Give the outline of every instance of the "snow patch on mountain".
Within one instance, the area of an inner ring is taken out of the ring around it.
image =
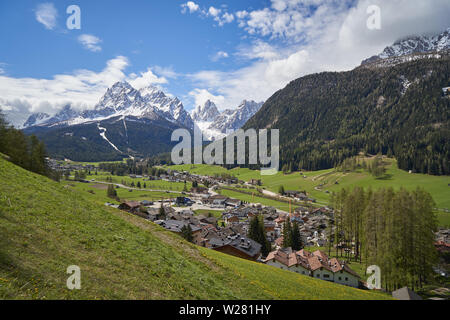
[[[397,57],[408,56],[427,53],[437,53],[450,50],[450,27],[447,30],[438,35],[426,36],[411,36],[396,42],[392,45],[385,48],[381,54],[372,57],[363,61],[362,65],[373,63],[383,59],[389,59]],[[410,57],[410,61],[415,57]],[[396,62],[402,62],[401,60]]]
[[[38,112],[40,113],[35,113],[31,115],[23,125],[24,128],[29,127],[43,123],[45,123],[50,117],[51,116],[46,113],[44,113]]]
[[[97,123],[97,126],[100,132],[100,136],[112,146],[116,151],[121,152],[106,136],[106,133],[107,129],[103,127],[100,126],[100,123]]]

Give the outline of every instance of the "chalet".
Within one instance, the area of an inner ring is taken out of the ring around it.
[[[357,273],[352,270],[349,266],[335,258],[330,258],[323,252],[318,250],[312,253],[305,250],[294,252],[290,248],[286,249],[279,249],[270,253],[263,262],[272,266],[310,276],[319,279],[353,287],[360,287],[360,278]],[[282,240],[277,238],[278,245],[282,246]]]
[[[217,218],[213,217],[197,216],[199,217],[197,217],[200,223],[208,224],[213,225],[217,225]]]
[[[294,272],[304,275],[310,275],[309,265],[306,259],[298,255],[294,252],[291,251],[293,250],[289,248],[287,249],[280,249],[269,253],[265,260],[263,260],[264,263],[284,270],[288,270]]]
[[[216,195],[212,196],[207,199],[207,203],[215,207],[225,207],[225,204],[228,199],[228,197],[220,195]]]
[[[201,228],[197,226],[184,221],[172,220],[168,220],[164,221],[160,221],[160,223],[159,224],[167,230],[179,234],[182,232],[183,227],[190,225],[190,226],[192,230],[193,239],[193,243],[197,245],[201,245],[202,241],[201,240],[202,229]]]
[[[239,234],[229,236],[225,239],[221,239],[213,238],[210,241],[211,248],[214,250],[241,258],[255,261],[259,259],[261,254],[261,245],[253,240],[242,236]]]
[[[230,199],[230,198],[225,201],[225,205],[230,207],[237,208],[241,206],[242,205],[242,201],[237,199]]]
[[[239,217],[235,215],[229,214],[228,214],[224,216],[224,220],[226,224],[235,223],[239,223]]]
[[[297,208],[293,211],[296,213],[303,215],[303,214],[307,214],[309,213],[309,209],[301,206]]]
[[[276,227],[281,228],[282,228],[286,220],[286,216],[281,216],[281,215],[276,219],[274,221],[276,225]]]
[[[139,202],[135,201],[127,201],[129,202],[124,202],[119,205],[119,209],[125,211],[132,212],[136,211],[140,208],[141,204]]]
[[[147,208],[147,215],[148,215],[147,219],[154,222],[154,221],[158,220],[159,214],[159,208]]]
[[[298,197],[301,193],[298,191],[286,190],[288,191],[285,191],[284,195],[288,197],[294,198],[298,198]]]

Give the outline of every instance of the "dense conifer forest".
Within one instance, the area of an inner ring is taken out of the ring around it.
[[[247,122],[244,129],[252,128],[259,129],[267,128],[280,129],[280,153],[281,165],[292,170],[304,169],[309,170],[328,169],[339,165],[345,159],[363,152],[374,155],[381,154],[396,157],[400,169],[435,175],[446,175],[450,173],[450,97],[443,94],[442,88],[450,86],[450,57],[440,59],[432,59],[406,63],[389,68],[372,69],[361,67],[349,72],[335,73],[331,72],[309,75],[293,81],[285,88],[274,94],[254,117]]]

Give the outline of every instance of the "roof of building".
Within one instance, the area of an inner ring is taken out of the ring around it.
[[[161,223],[161,227],[162,226],[166,229],[175,232],[181,232],[181,229],[185,226],[190,225],[193,233],[202,229],[198,227],[185,221],[171,220],[166,220]]]
[[[136,201],[127,201],[125,202],[124,202],[120,205],[125,205],[131,208],[141,207],[139,206],[141,205],[140,202]]]

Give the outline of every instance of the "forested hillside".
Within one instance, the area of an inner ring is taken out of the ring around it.
[[[280,151],[281,165],[286,166],[291,170],[303,169],[312,170],[325,169],[335,167],[345,159],[361,152],[372,154],[380,153],[397,158],[400,169],[436,175],[450,174],[450,130],[449,126],[450,106],[450,97],[444,95],[442,88],[450,86],[450,57],[405,63],[389,68],[367,68],[361,67],[351,71],[338,73],[331,72],[309,75],[291,82],[287,87],[277,92],[266,102],[262,108],[244,127],[259,129],[267,128],[280,129]]]
[[[46,151],[43,142],[39,141],[35,135],[28,136],[24,135],[22,131],[16,129],[7,123],[0,109],[0,152],[9,157],[9,160],[19,166],[33,172],[43,175],[51,175],[52,173],[49,169],[46,163]]]

